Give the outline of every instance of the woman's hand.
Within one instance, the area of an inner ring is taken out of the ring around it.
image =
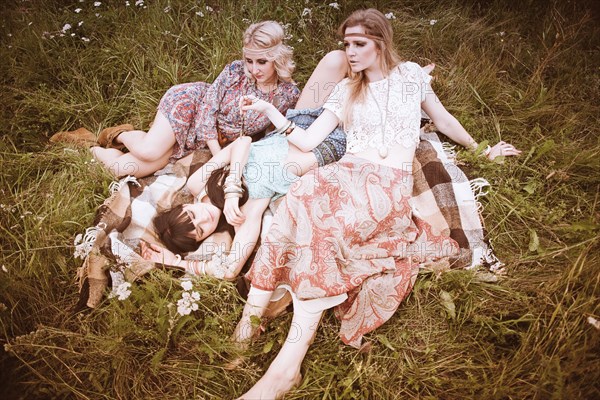
[[[501,141],[492,147],[487,155],[488,159],[493,160],[499,156],[517,156],[521,154],[521,150],[516,149],[512,144],[502,141]]]
[[[235,227],[240,226],[244,222],[246,218],[242,211],[239,208],[239,198],[229,198],[225,200],[224,208],[223,212],[226,218],[227,222],[231,225]]]
[[[260,99],[253,95],[245,95],[240,98],[240,104],[239,102],[240,110],[242,114],[249,110],[253,110],[258,112],[263,113],[267,112],[271,107],[275,107],[272,104]]]
[[[140,243],[141,250],[141,254],[143,258],[149,261],[161,264],[170,265],[174,266],[178,264],[177,260],[181,261],[181,258],[176,256],[176,255],[167,249],[161,247],[157,245],[148,243],[142,240]]]

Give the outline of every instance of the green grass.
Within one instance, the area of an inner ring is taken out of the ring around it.
[[[49,145],[47,138],[57,131],[84,126],[97,133],[102,127],[128,122],[147,129],[162,94],[173,84],[199,80],[212,81],[226,63],[240,57],[240,37],[248,22],[271,18],[287,24],[298,67],[295,78],[302,86],[323,54],[338,47],[335,28],[360,2],[340,2],[340,10],[315,2],[144,0],[145,8],[119,1],[106,1],[94,8],[93,1],[11,0],[2,3],[0,37],[0,79],[2,98],[0,133],[0,344],[0,397],[20,399],[47,398],[231,398],[249,388],[265,370],[284,341],[291,316],[279,317],[246,353],[246,364],[232,372],[223,367],[240,353],[228,341],[243,306],[231,284],[206,279],[194,284],[201,296],[199,311],[178,319],[174,310],[182,292],[177,279],[159,270],[134,287],[128,300],[108,299],[93,313],[71,316],[69,310],[77,300],[76,271],[81,262],[73,258],[73,238],[92,223],[95,209],[108,194],[109,177],[86,152]],[[302,385],[286,398],[561,399],[600,399],[600,332],[586,321],[590,316],[600,320],[600,142],[600,64],[598,14],[592,2],[410,0],[401,2],[368,2],[385,13],[392,12],[397,45],[404,58],[422,63],[436,61],[434,88],[446,106],[479,141],[509,140],[524,150],[522,157],[489,164],[462,153],[470,176],[485,176],[494,186],[485,200],[484,219],[497,253],[507,264],[508,275],[494,284],[466,271],[421,275],[413,292],[390,321],[368,337],[372,351],[362,353],[342,344],[337,336],[338,322],[328,313],[304,364]],[[73,25],[64,37],[58,36],[66,23]],[[311,8],[311,14],[302,18],[304,8]]]

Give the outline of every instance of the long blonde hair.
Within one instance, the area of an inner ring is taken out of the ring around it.
[[[285,33],[281,25],[274,21],[263,21],[249,26],[246,30],[243,36],[243,47],[259,50],[265,50],[264,56],[268,60],[274,62],[274,66],[279,80],[286,82],[292,82],[292,75],[295,69],[295,64],[292,58],[293,54],[293,50],[288,46],[283,43]],[[252,77],[244,62],[244,70],[247,77],[252,79]]]
[[[393,30],[388,20],[380,11],[371,8],[364,10],[358,10],[352,13],[340,26],[338,30],[338,34],[343,37],[347,28],[359,26],[364,27],[365,34],[377,37],[374,41],[377,47],[380,51],[380,67],[384,75],[388,75],[392,69],[400,63],[401,59],[393,47]],[[348,86],[349,94],[347,98],[342,117],[342,122],[344,126],[349,126],[351,123],[352,110],[355,103],[365,101],[369,81],[364,71],[353,73],[350,69]]]

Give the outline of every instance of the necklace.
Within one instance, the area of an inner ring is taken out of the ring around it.
[[[368,87],[371,95],[377,107],[379,112],[381,125],[380,124],[381,138],[381,144],[378,149],[379,156],[384,159],[389,155],[388,143],[386,143],[385,130],[387,122],[388,112],[388,108],[390,89],[391,83],[388,76],[387,86],[385,108],[385,114],[382,110],[380,104],[370,86]]]

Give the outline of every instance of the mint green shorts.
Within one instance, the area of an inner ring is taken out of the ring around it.
[[[288,192],[290,185],[298,179],[299,167],[293,164],[286,164],[285,161],[288,155],[289,145],[286,136],[275,134],[271,134],[260,140],[251,144],[248,161],[244,170],[243,174],[248,190],[249,198],[271,198],[273,201],[283,196]]]

